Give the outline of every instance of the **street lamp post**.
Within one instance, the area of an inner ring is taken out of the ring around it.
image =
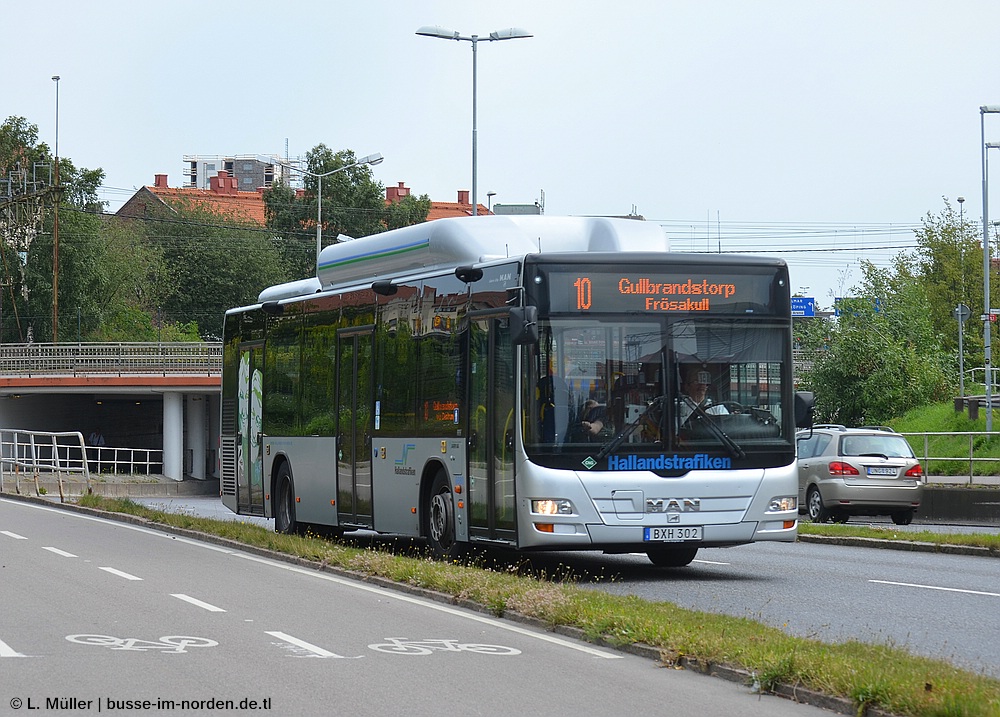
[[[316,257],[317,271],[319,267],[319,256],[322,249],[322,180],[327,176],[359,166],[369,165],[373,166],[381,163],[384,158],[379,152],[366,156],[354,163],[340,167],[325,173],[315,173],[292,165],[263,158],[259,160],[277,164],[291,171],[295,171],[313,177],[317,179],[317,217],[316,240]]]
[[[988,149],[1000,146],[996,143],[986,143],[985,138],[985,114],[990,113],[1000,113],[1000,105],[985,105],[980,107],[981,121],[982,170],[983,216],[984,291],[984,355],[985,379],[986,417],[986,431],[992,431],[992,385],[993,381],[990,315],[990,249],[988,213]]]
[[[59,172],[58,135],[59,101],[59,84],[60,76],[56,75],[51,78],[55,83],[56,90],[55,97],[55,133],[54,154],[55,172],[54,176],[55,186],[53,225],[53,282],[52,293],[53,329],[53,343],[58,343],[58,273],[59,259],[58,255],[59,245],[59,206],[61,199],[61,192]]]
[[[473,59],[472,88],[472,215],[477,215],[478,202],[477,197],[477,51],[477,43],[482,40],[493,41],[526,38],[533,37],[529,32],[519,28],[508,28],[492,32],[486,37],[481,37],[477,35],[463,36],[458,32],[437,26],[423,26],[416,31],[417,35],[449,40],[466,41],[471,42]]]

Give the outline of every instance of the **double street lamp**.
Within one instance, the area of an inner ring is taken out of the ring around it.
[[[469,41],[472,47],[473,59],[472,116],[472,215],[477,215],[478,200],[477,195],[477,72],[477,45],[479,41],[497,41],[533,37],[529,32],[519,28],[508,28],[491,32],[487,37],[481,37],[477,35],[463,36],[458,32],[437,26],[423,26],[416,31],[417,35],[457,41]]]
[[[316,173],[292,165],[263,158],[259,161],[277,164],[291,171],[295,171],[313,177],[317,179],[317,216],[316,239],[316,259],[317,271],[319,267],[319,258],[322,247],[322,180],[326,177],[355,167],[369,165],[373,166],[381,163],[384,158],[379,152],[362,157],[356,162],[322,173]]]

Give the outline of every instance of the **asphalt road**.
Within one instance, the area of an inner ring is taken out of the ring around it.
[[[560,553],[521,555],[491,550],[492,557],[502,564],[532,564],[540,574],[561,575],[571,568],[582,584],[616,594],[636,595],[652,601],[668,601],[687,608],[754,619],[801,636],[836,642],[852,639],[879,644],[891,644],[917,654],[946,660],[962,667],[1000,677],[1000,643],[994,637],[1000,633],[1000,561],[991,558],[800,543],[760,543],[732,548],[702,550],[690,567],[673,570],[655,569],[644,555],[606,555],[599,553]],[[273,527],[273,521],[231,514],[216,498],[140,498],[151,506],[226,520],[246,520]],[[927,531],[1000,533],[1000,526],[916,524],[894,527],[889,520],[876,519],[854,519],[855,524],[879,525],[900,532]]]
[[[133,710],[164,714],[209,714],[221,708],[230,713],[409,715],[612,714],[649,715],[673,714],[791,716],[830,714],[822,710],[780,698],[751,694],[745,686],[685,671],[662,669],[656,662],[404,593],[159,531],[34,503],[0,500],[0,714],[27,714],[21,710],[83,713]]]

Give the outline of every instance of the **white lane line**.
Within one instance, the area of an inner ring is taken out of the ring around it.
[[[218,607],[184,594],[171,594],[171,596],[179,599],[212,612],[227,612],[222,608]]]
[[[279,631],[264,631],[269,635],[308,651],[320,657],[327,658],[340,658],[341,656],[326,650],[322,648]]]
[[[624,655],[609,652],[544,633],[540,633],[495,619],[430,601],[329,574],[315,571],[248,554],[233,552],[234,556],[260,563],[284,570],[335,583],[344,586],[376,594],[383,597],[413,604],[491,626],[497,628],[572,649],[604,659],[624,659]]]
[[[6,535],[14,539],[21,540],[26,540],[27,538],[25,537],[10,531],[0,531],[0,534]]]
[[[54,547],[49,547],[43,546],[42,550],[43,549],[64,557],[71,558],[75,558],[79,556],[73,554]]]
[[[123,578],[128,580],[137,581],[141,581],[144,579],[130,574],[110,567],[99,567],[99,569]]]
[[[879,584],[926,589],[976,595],[995,597],[1000,597],[1000,593],[989,592],[947,587],[908,583],[878,580],[869,580],[869,582]]]
[[[7,657],[24,657],[25,655],[17,652],[12,648],[0,639],[0,658]]]

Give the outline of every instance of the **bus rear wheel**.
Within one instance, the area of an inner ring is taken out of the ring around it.
[[[443,473],[438,473],[433,482],[429,496],[426,510],[427,520],[427,537],[432,554],[439,559],[450,559],[460,556],[460,545],[456,538],[454,504],[453,496],[447,476]]]
[[[296,518],[295,503],[291,472],[287,463],[283,463],[277,474],[275,491],[276,499],[274,508],[275,522],[275,531],[279,533],[290,534],[296,533],[298,529]]]
[[[677,547],[667,547],[651,549],[646,551],[648,558],[655,566],[666,568],[684,567],[690,564],[694,559],[699,549],[694,546],[679,546]]]

